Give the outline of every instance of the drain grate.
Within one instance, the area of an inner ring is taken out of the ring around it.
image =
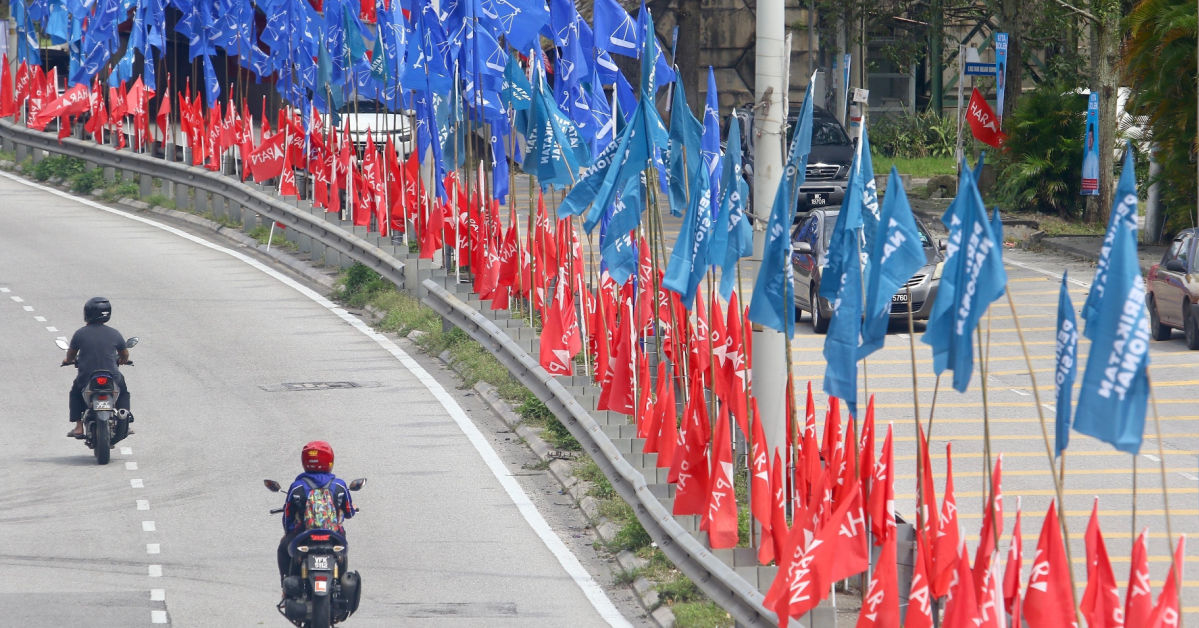
[[[261,385],[260,388],[269,392],[319,391],[324,390],[335,390],[378,387],[380,384],[376,382],[330,381],[319,381],[315,382],[285,382],[280,384],[270,385]]]

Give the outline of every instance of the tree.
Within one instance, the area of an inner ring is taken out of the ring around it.
[[[1193,79],[1196,75],[1196,4],[1190,0],[1140,0],[1125,21],[1130,34],[1123,59],[1124,76],[1132,92],[1130,111],[1136,116],[1146,116],[1162,171],[1161,198],[1165,213],[1165,227],[1169,232],[1190,225],[1196,205],[1195,143],[1199,126],[1196,116],[1196,85]]]

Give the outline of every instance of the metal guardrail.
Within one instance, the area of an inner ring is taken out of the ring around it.
[[[416,296],[443,317],[489,349],[531,391],[550,408],[602,470],[618,494],[631,505],[642,526],[667,557],[715,602],[725,609],[739,625],[754,626],[778,625],[775,613],[763,607],[763,594],[687,532],[651,491],[644,475],[627,461],[588,410],[509,335],[475,309],[431,279],[418,284],[415,273],[404,273],[413,267],[340,226],[244,184],[235,178],[202,168],[136,153],[116,151],[109,147],[72,138],[59,141],[51,134],[34,131],[7,121],[0,121],[0,139],[7,146],[72,156],[106,168],[153,177],[202,192],[215,194],[293,230],[365,265]]]

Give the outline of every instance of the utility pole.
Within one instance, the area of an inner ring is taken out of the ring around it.
[[[788,96],[788,87],[785,73],[791,51],[785,45],[785,13],[783,0],[758,0],[756,19],[756,48],[754,134],[754,215],[759,226],[765,228],[782,173],[782,130],[785,103]],[[786,395],[788,373],[783,339],[780,332],[768,328],[753,331],[754,358],[752,376],[770,454],[786,445]],[[755,230],[755,254],[760,257],[766,232]]]

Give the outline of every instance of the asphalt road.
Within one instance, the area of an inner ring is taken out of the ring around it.
[[[1149,557],[1155,597],[1165,579],[1173,549],[1168,544],[1160,461],[1164,458],[1173,536],[1185,534],[1192,540],[1199,531],[1199,398],[1199,352],[1188,351],[1178,331],[1170,341],[1151,343],[1150,371],[1160,417],[1163,458],[1159,458],[1157,432],[1150,406],[1141,454],[1135,458],[1093,438],[1072,431],[1065,457],[1065,506],[1075,578],[1080,596],[1086,581],[1084,534],[1095,496],[1099,498],[1100,520],[1122,598],[1127,584],[1133,536],[1143,528],[1149,529]],[[1077,312],[1084,302],[1094,266],[1054,255],[1004,249],[1009,290],[1018,315],[1014,317],[1005,297],[994,303],[982,323],[984,352],[989,354],[986,385],[992,456],[1003,455],[1004,530],[999,550],[1008,550],[1017,505],[1023,508],[1024,583],[1031,568],[1043,517],[1055,492],[1031,382],[1016,327],[1017,318],[1029,351],[1051,444],[1054,432],[1054,389],[1053,374],[1058,293],[1063,269],[1069,269],[1071,299]],[[977,363],[968,391],[962,395],[952,389],[952,372],[946,371],[940,382],[932,424],[931,448],[938,500],[943,497],[946,443],[952,442],[957,505],[971,553],[977,543],[983,504],[984,431],[981,368]],[[893,325],[884,348],[867,359],[859,374],[859,393],[875,394],[879,449],[888,424],[894,425],[896,470],[896,511],[913,522],[915,510],[916,441],[910,340],[905,322]],[[823,336],[813,334],[807,314],[797,328],[793,349],[795,384],[820,391],[824,375]],[[928,346],[919,340],[925,326],[916,323],[915,352],[921,418],[927,427],[937,384]],[[1187,547],[1183,596],[1184,616],[1199,613],[1199,541],[1190,540]],[[1080,338],[1078,383],[1082,382],[1089,342]],[[818,394],[819,420],[823,419],[824,396]]]
[[[262,487],[263,477],[288,482],[298,471],[298,449],[310,439],[328,439],[337,451],[336,470],[340,476],[370,478],[355,500],[362,512],[347,524],[351,566],[363,574],[364,600],[349,625],[601,626],[643,621],[632,602],[616,593],[615,605],[592,575],[606,572],[568,499],[546,482],[545,474],[528,472],[530,457],[518,441],[435,368],[426,369],[390,339],[368,333],[363,323],[302,286],[192,237],[0,178],[0,321],[6,349],[0,372],[5,398],[3,544],[0,556],[0,624],[30,626],[131,626],[161,623],[185,626],[287,625],[273,607],[280,597],[274,555],[281,529],[277,517],[266,514],[282,500]],[[92,295],[106,295],[114,304],[113,328],[141,338],[127,373],[138,432],[116,447],[111,464],[100,468],[82,442],[67,438],[66,394],[74,371],[58,367],[62,355],[52,342],[81,325],[81,304]]]

